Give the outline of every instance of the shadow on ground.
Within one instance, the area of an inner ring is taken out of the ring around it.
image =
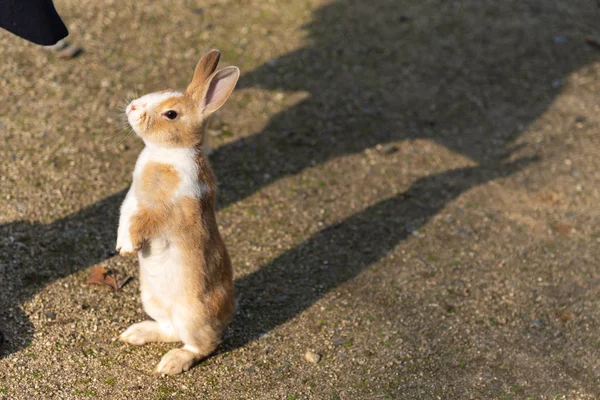
[[[259,87],[271,90],[306,91],[307,99],[275,116],[261,133],[218,147],[211,159],[221,183],[220,207],[240,201],[266,185],[320,163],[389,142],[419,138],[431,140],[478,163],[477,167],[451,170],[419,179],[404,193],[374,205],[322,231],[251,274],[236,281],[237,290],[243,294],[242,308],[224,348],[240,347],[303,311],[328,291],[349,280],[390,251],[408,235],[404,222],[418,218],[425,223],[455,197],[475,186],[512,174],[534,159],[530,158],[515,159],[515,139],[550,106],[568,75],[594,60],[597,54],[569,42],[583,39],[571,36],[583,26],[592,29],[597,21],[593,4],[581,0],[562,8],[560,2],[516,1],[493,3],[474,0],[455,2],[432,0],[418,2],[338,0],[317,9],[312,23],[306,27],[309,45],[269,62],[242,77],[239,88]],[[112,256],[121,192],[60,220],[44,225],[18,221],[0,226],[2,262],[5,266],[1,286],[13,303],[0,309],[0,324],[7,337],[6,355],[19,350],[32,341],[32,324],[18,307],[46,284]],[[31,241],[42,243],[43,251],[35,254],[28,246]]]

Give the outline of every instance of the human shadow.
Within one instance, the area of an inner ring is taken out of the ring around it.
[[[427,176],[415,181],[407,191],[396,196],[386,199],[320,231],[296,247],[284,253],[255,272],[236,280],[236,291],[242,294],[238,313],[224,348],[229,349],[242,346],[287,321],[308,308],[326,293],[356,276],[372,264],[383,258],[414,231],[419,229],[450,202],[471,188],[501,177],[507,177],[530,164],[536,158],[524,158],[492,168],[485,166],[459,168]]]
[[[271,60],[242,76],[238,88],[258,88],[286,92],[303,92],[305,99],[273,117],[261,132],[218,148],[212,158],[220,183],[220,202],[222,206],[240,201],[266,185],[332,159],[395,141],[411,139],[427,139],[480,163],[504,157],[514,150],[512,146],[530,123],[547,110],[570,73],[600,58],[600,53],[586,45],[581,33],[581,26],[593,31],[598,15],[597,7],[588,2],[579,2],[563,8],[556,2],[502,2],[494,5],[476,0],[458,2],[431,0],[418,2],[339,0],[315,10],[313,21],[306,26],[308,45]]]
[[[263,186],[329,160],[395,141],[411,139],[427,139],[478,163],[479,167],[451,170],[419,179],[407,192],[372,206],[318,233],[253,273],[238,280],[235,285],[243,300],[226,348],[238,347],[296,316],[333,288],[355,276],[381,258],[407,237],[406,222],[416,220],[425,223],[450,201],[471,188],[495,178],[509,175],[533,160],[507,164],[503,162],[520,149],[517,139],[553,102],[569,74],[598,59],[598,53],[585,46],[580,30],[581,26],[593,28],[598,12],[593,4],[577,3],[566,9],[547,2],[511,2],[494,5],[476,0],[457,2],[426,1],[418,2],[339,0],[318,8],[311,23],[307,25],[308,45],[270,61],[242,76],[239,88],[259,88],[287,92],[304,91],[305,99],[273,117],[261,133],[219,147],[212,157],[217,174],[222,179],[220,200],[224,205],[242,200]],[[431,206],[425,198],[436,199]]]
[[[211,158],[220,183],[219,207],[224,207],[242,200],[271,183],[321,163],[393,141],[419,138],[431,140],[476,162],[480,166],[444,172],[419,179],[405,194],[390,198],[320,232],[253,273],[238,280],[235,287],[243,294],[241,313],[233,324],[234,336],[226,341],[225,348],[238,347],[300,313],[331,289],[353,277],[383,256],[406,237],[405,219],[384,218],[392,214],[427,221],[450,200],[476,185],[514,172],[527,162],[505,163],[514,152],[515,141],[533,121],[546,111],[571,73],[599,58],[577,41],[582,26],[594,29],[597,19],[595,6],[582,1],[560,8],[558,2],[500,2],[494,5],[476,0],[456,2],[428,0],[418,2],[338,0],[316,9],[312,22],[305,27],[308,34],[307,45],[268,62],[241,77],[239,89],[255,88],[306,93],[306,99],[274,116],[260,133],[218,147]],[[20,220],[0,226],[1,287],[0,328],[7,336],[6,355],[18,350],[32,341],[32,324],[19,307],[46,284],[111,257],[114,247],[118,209],[124,193],[120,192],[66,217],[44,225]],[[42,243],[41,252],[33,254],[30,242]],[[434,203],[410,200],[430,195]],[[319,260],[329,260],[326,269]]]

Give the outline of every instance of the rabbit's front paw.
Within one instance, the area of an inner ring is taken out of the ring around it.
[[[123,256],[132,255],[136,254],[141,248],[141,243],[134,244],[129,237],[128,235],[123,238],[119,238],[117,241],[116,250],[119,254]]]

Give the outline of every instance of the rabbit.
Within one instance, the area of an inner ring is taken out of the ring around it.
[[[172,375],[186,371],[196,362],[210,355],[219,344],[224,329],[231,322],[235,307],[231,260],[218,229],[215,213],[216,179],[202,148],[207,118],[224,104],[234,89],[240,74],[238,67],[230,66],[215,72],[220,56],[219,50],[210,50],[197,64],[192,80],[184,93],[168,90],[145,95],[131,102],[126,108],[127,119],[134,131],[146,144],[137,160],[133,174],[133,182],[121,206],[116,249],[122,255],[138,255],[140,270],[140,286],[143,309],[153,319],[131,325],[118,337],[121,341],[136,345],[152,342],[183,342],[183,347],[171,350],[163,356],[156,368],[156,373]]]

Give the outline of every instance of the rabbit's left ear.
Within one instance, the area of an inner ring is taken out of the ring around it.
[[[220,52],[215,49],[211,50],[203,56],[196,66],[193,78],[186,90],[187,93],[193,96],[202,95],[205,84],[209,78],[215,71],[220,59]]]
[[[240,75],[240,71],[238,67],[231,66],[223,69],[213,74],[209,79],[204,89],[203,94],[200,100],[204,113],[209,114],[218,110],[226,101],[233,91]]]

